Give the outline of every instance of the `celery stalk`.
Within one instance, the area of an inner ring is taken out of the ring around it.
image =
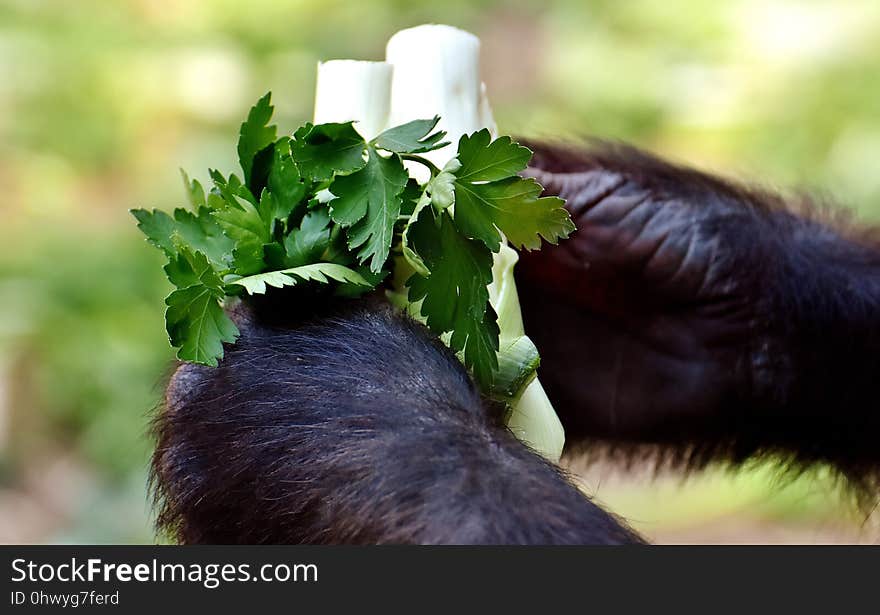
[[[441,116],[438,128],[446,131],[450,145],[423,155],[441,169],[455,154],[459,138],[486,127],[495,128],[486,97],[481,95],[485,90],[480,80],[479,65],[480,41],[475,35],[447,25],[427,24],[399,31],[390,38],[386,47],[386,62],[395,67],[391,87],[389,125],[394,126],[417,119]],[[429,178],[423,168],[414,166],[410,170],[420,182]]]
[[[423,25],[397,32],[387,43],[385,62],[334,61],[320,64],[315,113],[315,122],[356,120],[364,137],[371,138],[386,128],[413,120],[441,116],[439,128],[447,131],[450,145],[423,155],[442,169],[455,154],[459,137],[488,127],[494,138],[496,130],[484,83],[480,81],[479,64],[480,41],[472,34],[446,25]],[[513,271],[519,255],[505,243],[494,257],[493,281],[489,288],[490,302],[497,313],[500,332],[498,384],[492,394],[511,406],[507,424],[514,434],[548,459],[558,462],[564,443],[564,432],[561,423],[535,374],[538,362],[536,349],[525,334]],[[418,319],[418,309],[406,301],[405,279],[412,270],[403,258],[397,258],[393,291],[388,291],[389,299]],[[431,174],[420,164],[407,164],[410,173],[423,184]]]
[[[538,452],[554,462],[559,460],[564,444],[564,430],[547,395],[537,378],[532,378],[522,391],[514,394],[507,423],[512,432]],[[519,255],[505,243],[495,258],[493,269],[493,282],[489,285],[490,302],[498,315],[500,334],[499,364],[505,361],[504,352],[525,335],[513,270]]]
[[[390,97],[392,73],[392,67],[388,63],[348,60],[333,60],[318,64],[314,117],[315,124],[335,122],[355,121],[357,130],[367,139],[373,138],[386,128],[390,109]]]

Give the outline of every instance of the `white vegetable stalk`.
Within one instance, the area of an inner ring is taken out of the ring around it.
[[[539,381],[536,377],[525,389],[518,400],[513,404],[511,413],[507,420],[507,425],[518,438],[529,444],[537,451],[547,458],[555,462],[560,459],[565,439],[564,430],[552,405]],[[509,247],[505,241],[499,252],[494,256],[493,271],[493,281],[489,286],[490,303],[497,312],[500,331],[499,347],[502,351],[518,339],[525,335],[521,312],[513,271],[519,257],[516,251]]]
[[[348,60],[333,60],[318,64],[314,118],[315,124],[353,121],[357,122],[356,128],[366,139],[372,139],[387,127],[390,108],[390,97],[392,77],[392,67],[388,63]]]
[[[430,24],[405,29],[392,36],[386,47],[386,62],[394,67],[391,94],[390,126],[396,126],[412,120],[441,116],[438,128],[447,131],[446,139],[451,145],[424,155],[441,169],[455,155],[459,137],[494,125],[483,85],[480,80],[479,62],[480,40],[472,34],[450,26]]]
[[[480,41],[472,34],[446,25],[423,25],[397,32],[387,43],[386,62],[331,61],[319,65],[318,92],[316,97],[315,122],[355,120],[362,135],[370,139],[383,130],[413,120],[441,116],[438,128],[446,131],[450,145],[423,155],[441,168],[456,154],[459,137],[487,127],[494,138],[497,134],[484,83],[480,81],[479,59]],[[514,402],[508,425],[515,434],[551,461],[559,461],[564,442],[564,430],[540,383],[535,377]],[[522,341],[534,348],[524,335],[522,317],[513,275],[513,268],[519,257],[505,242],[493,263],[493,283],[489,286],[490,302],[498,314],[501,353]],[[431,176],[420,164],[408,165],[409,172],[422,183]],[[379,90],[386,86],[385,95]]]

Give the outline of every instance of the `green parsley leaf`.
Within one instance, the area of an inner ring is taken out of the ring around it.
[[[401,215],[410,216],[415,210],[416,206],[421,198],[424,190],[422,186],[414,179],[410,177],[401,195],[402,202]]]
[[[531,157],[532,153],[529,149],[516,143],[508,136],[503,136],[491,141],[491,135],[488,129],[483,129],[470,135],[464,135],[460,138],[458,148],[458,159],[462,166],[455,174],[461,182],[493,181],[513,176],[526,168]]]
[[[146,237],[148,242],[169,255],[174,255],[178,252],[172,238],[178,226],[173,218],[163,211],[157,210],[133,209],[129,212],[137,219],[139,229]]]
[[[446,212],[436,213],[432,207],[422,208],[417,221],[409,228],[409,238],[414,249],[430,272],[427,278],[417,273],[411,276],[406,284],[409,289],[409,300],[414,303],[421,301],[420,312],[426,319],[427,325],[438,335],[452,330],[450,347],[463,353],[464,362],[484,390],[490,390],[494,372],[498,368],[497,357],[499,331],[494,310],[490,306],[487,286],[492,280],[492,254],[483,243],[466,238],[460,234],[452,219]]]
[[[352,269],[332,263],[316,263],[312,264],[278,271],[273,271],[250,276],[236,280],[230,283],[241,286],[251,294],[265,294],[267,285],[278,288],[286,286],[293,286],[303,281],[315,281],[321,283],[329,283],[330,279],[343,282],[367,286],[370,285],[362,276]]]
[[[214,268],[203,253],[191,249],[185,246],[180,246],[179,252],[170,258],[164,269],[169,279],[177,288],[181,289],[198,284],[202,284],[218,288],[222,285],[222,281],[216,273]]]
[[[254,193],[258,193],[264,184],[273,153],[269,148],[275,141],[277,127],[267,125],[273,114],[274,107],[270,103],[272,93],[267,93],[252,107],[245,122],[241,126],[237,150],[240,164],[244,174],[245,182]]]
[[[262,199],[259,208],[245,198],[233,195],[233,203],[228,202],[225,208],[212,212],[226,236],[234,241],[233,262],[236,273],[240,275],[249,275],[261,271],[264,265],[263,245],[271,242],[271,214],[265,211],[272,208],[269,197]]]
[[[365,165],[364,154],[366,143],[363,138],[355,129],[352,122],[315,125],[308,123],[295,131],[291,149],[292,155],[303,175],[308,179],[314,181],[327,181],[335,175],[343,175],[356,171]]]
[[[166,327],[171,345],[179,348],[177,355],[179,359],[208,365],[213,367],[217,366],[217,359],[223,356],[222,342],[233,343],[240,333],[235,325],[224,312],[219,300],[224,294],[202,285],[196,285],[184,289],[176,290],[166,298]]]
[[[242,184],[241,180],[233,173],[226,179],[219,171],[212,169],[210,173],[214,186],[211,194],[220,199],[215,201],[216,205],[211,209],[220,209],[226,206],[220,200],[225,201],[229,203],[235,203],[237,196],[245,199],[256,205],[258,201],[248,187]]]
[[[216,266],[225,267],[232,261],[233,242],[223,234],[222,230],[206,208],[200,208],[197,215],[185,209],[179,208],[174,210],[173,217],[164,212],[157,210],[149,211],[141,209],[132,210],[132,214],[139,221],[138,227],[147,237],[148,241],[165,252],[170,257],[177,255],[179,242],[189,246],[194,250],[201,252]]]
[[[401,195],[409,177],[397,153],[386,158],[382,156],[370,145],[368,161],[362,169],[349,175],[337,176],[330,187],[331,193],[337,197],[330,201],[330,213],[334,222],[348,228],[348,246],[353,250],[360,247],[358,257],[361,264],[370,261],[370,268],[374,273],[381,271],[388,257],[393,236],[394,226],[400,214],[402,203]]]
[[[195,179],[191,180],[186,172],[182,168],[180,171],[191,207],[195,211],[207,206],[206,201],[205,192],[200,182]]]
[[[317,209],[309,212],[304,216],[299,228],[293,229],[286,235],[282,244],[273,243],[266,247],[266,259],[268,264],[279,269],[286,269],[314,263],[320,260],[329,247],[331,230],[330,225],[331,221],[327,209]]]
[[[368,143],[350,122],[302,126],[289,137],[276,138],[269,93],[254,105],[239,132],[238,153],[244,180],[211,169],[211,191],[181,172],[192,211],[180,209],[171,212],[132,210],[148,240],[168,255],[165,273],[176,288],[166,299],[166,328],[180,359],[213,365],[223,356],[223,343],[234,341],[240,332],[222,309],[224,297],[265,293],[268,288],[311,283],[331,284],[334,294],[353,298],[378,288],[391,272],[397,286],[405,280],[410,309],[420,311],[428,326],[457,352],[485,394],[507,397],[533,375],[538,355],[526,337],[500,341],[506,347],[499,353],[498,318],[488,299],[494,256],[504,235],[516,246],[538,248],[542,237],[553,243],[575,229],[558,198],[540,198],[541,188],[534,180],[519,178],[532,153],[505,136],[493,141],[487,129],[460,138],[457,155],[441,170],[419,155],[446,146],[444,131],[436,130],[439,118],[416,120],[387,130]],[[409,176],[403,160],[420,162],[430,170],[431,178],[424,184]]]
[[[166,328],[172,345],[179,348],[178,358],[212,366],[217,366],[217,359],[223,356],[222,342],[234,342],[239,334],[238,329],[225,313],[220,302],[224,295],[222,280],[214,271],[203,254],[182,247],[179,255],[171,261],[165,271],[179,287],[166,298]]]
[[[372,140],[372,144],[377,148],[396,153],[407,154],[423,153],[432,151],[448,145],[449,141],[441,141],[447,132],[441,130],[429,135],[439,121],[440,117],[436,116],[432,119],[415,120],[386,130]]]
[[[489,132],[484,129],[470,136],[464,135],[459,142],[458,160],[461,166],[454,174],[455,209],[454,214],[456,226],[467,237],[480,240],[495,253],[500,249],[501,230],[514,246],[530,249],[540,248],[541,237],[554,245],[561,238],[568,236],[575,228],[559,197],[540,197],[543,188],[533,179],[515,175],[526,166],[531,154],[529,150],[511,141],[510,137],[502,137],[490,143]],[[441,207],[448,201],[441,191]]]
[[[511,177],[503,180],[488,183],[474,184],[455,181],[455,216],[456,224],[466,236],[481,240],[493,251],[499,251],[501,237],[497,229],[503,231],[512,245],[529,249],[540,249],[541,237],[555,245],[560,238],[565,238],[576,228],[563,206],[564,201],[557,197],[539,197],[543,189],[534,179],[528,178]]]
[[[328,247],[323,256],[322,260],[346,266],[354,266],[357,261],[356,255],[352,253],[348,250],[344,229],[339,225],[335,224],[331,224],[330,229],[330,238]]]
[[[275,215],[279,219],[284,220],[290,215],[296,207],[302,203],[307,191],[307,186],[303,182],[299,171],[290,154],[290,140],[284,136],[275,143],[273,153],[274,159],[267,181],[268,188],[275,197],[278,208]]]
[[[425,191],[417,202],[413,211],[410,215],[406,227],[402,230],[401,243],[402,253],[405,259],[415,272],[427,277],[430,273],[427,267],[419,255],[413,250],[409,236],[410,232],[421,213],[424,208],[431,205],[432,199]]]

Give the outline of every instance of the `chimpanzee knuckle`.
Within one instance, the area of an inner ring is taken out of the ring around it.
[[[676,202],[668,202],[664,208],[656,209],[648,224],[643,227],[642,234],[645,238],[658,242],[653,246],[646,266],[657,269],[671,276],[682,264],[689,251],[693,250],[698,240],[698,228],[693,216],[686,211],[676,207]]]
[[[170,378],[165,391],[165,405],[170,411],[184,404],[202,388],[210,378],[212,373],[210,367],[191,363],[180,363],[176,368]]]
[[[647,208],[640,207],[642,203],[638,198],[609,196],[605,199],[590,212],[575,217],[575,223],[578,229],[567,241],[562,244],[564,249],[558,251],[574,256],[580,266],[593,261],[611,262],[627,258],[626,250],[628,244],[635,240],[642,227],[649,221],[650,214]],[[619,224],[624,217],[628,224]]]
[[[653,240],[653,245],[648,249],[644,267],[644,272],[647,278],[654,282],[664,282],[672,276],[678,268],[686,252],[679,247],[671,234],[665,234]]]
[[[670,257],[670,263],[663,272],[664,281],[667,286],[696,299],[698,290],[705,286],[706,279],[710,271],[709,251],[696,232],[691,232],[680,241],[675,252],[675,258]]]
[[[625,178],[616,173],[606,171],[602,169],[597,169],[578,173],[561,175],[553,179],[555,184],[559,188],[557,195],[566,200],[566,207],[572,215],[577,217],[589,211],[619,190],[626,182]]]
[[[233,301],[226,306],[225,311],[226,313],[239,330],[241,338],[246,339],[256,334],[258,328],[257,321],[257,317],[253,308],[245,301]]]
[[[629,262],[646,258],[647,253],[655,249],[658,236],[670,234],[670,230],[663,225],[661,212],[649,198],[643,195],[624,197],[609,197],[609,210],[600,214],[597,211],[597,223],[584,225],[587,235],[597,241],[596,249],[605,253],[605,258],[612,261]]]
[[[641,263],[645,257],[646,252],[652,249],[654,245],[653,239],[644,237],[641,228],[618,227],[607,225],[583,226],[562,245],[563,249],[552,251],[550,255],[557,266],[561,266],[593,272],[632,267]]]
[[[453,354],[421,326],[391,311],[364,308],[341,310],[307,322],[293,320],[289,326],[259,324],[257,335],[231,348],[217,369],[185,364],[175,376],[170,393],[178,406],[165,408],[154,428],[158,442],[153,461],[153,478],[160,510],[158,524],[184,542],[246,543],[509,542],[629,542],[639,540],[574,489],[563,477],[491,421],[465,371]],[[555,510],[551,530],[546,517],[527,508],[532,488]],[[512,506],[517,517],[504,516],[511,504],[497,493],[515,494],[523,504]]]

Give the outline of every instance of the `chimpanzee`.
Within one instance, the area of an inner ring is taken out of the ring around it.
[[[874,498],[880,479],[880,418],[872,396],[880,374],[880,238],[805,196],[788,198],[679,166],[626,146],[597,143],[575,146],[529,143],[536,154],[527,172],[544,184],[545,193],[563,196],[578,229],[570,239],[521,256],[517,280],[527,331],[542,353],[540,376],[562,420],[569,445],[600,444],[624,451],[648,445],[688,470],[717,460],[734,463],[765,456],[797,468],[820,463],[834,467],[863,497]],[[637,534],[576,489],[564,473],[514,438],[502,423],[499,409],[480,397],[459,360],[424,328],[386,305],[380,296],[338,302],[279,293],[231,309],[243,335],[216,368],[182,364],[172,377],[155,424],[153,482],[159,508],[158,527],[182,543],[401,543],[618,544],[643,542]]]

